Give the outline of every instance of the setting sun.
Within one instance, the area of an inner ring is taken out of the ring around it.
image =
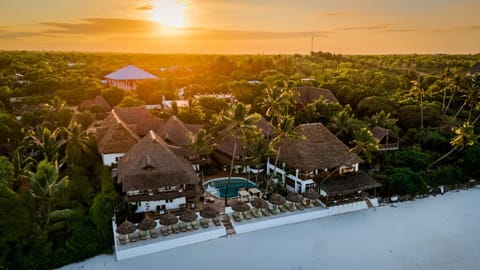
[[[150,19],[164,25],[175,27],[185,27],[185,14],[186,4],[183,2],[175,0],[156,0],[151,3],[153,7],[150,14]]]

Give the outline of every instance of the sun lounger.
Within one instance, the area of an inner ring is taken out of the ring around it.
[[[158,233],[154,230],[151,230],[150,233],[151,238],[157,238],[158,237]]]
[[[286,207],[284,206],[286,205],[279,205],[280,212],[282,212],[283,213],[288,211]]]
[[[218,218],[214,218],[213,221],[216,227],[217,226],[221,226],[221,222],[219,218],[217,217]]]
[[[317,206],[321,206],[321,203],[317,200],[312,200],[313,204],[313,205],[319,207]]]
[[[175,234],[176,234],[180,233],[180,229],[178,224],[174,224],[173,226],[172,224],[172,228]]]
[[[122,243],[122,245],[127,243],[127,240],[125,236],[120,236],[119,234],[118,239],[120,243],[121,245]]]
[[[198,230],[199,228],[199,226],[197,222],[195,220],[192,224],[192,229],[194,230]]]
[[[309,201],[305,201],[305,199],[302,203],[305,208],[311,208],[312,206],[312,205]]]
[[[137,235],[133,233],[129,235],[129,241],[132,242],[136,242],[138,239]]]
[[[139,236],[141,240],[146,240],[147,238],[147,233],[142,231],[143,232],[139,232]]]
[[[187,230],[187,224],[186,223],[182,223],[178,226],[180,227],[180,231],[182,232],[186,232]]]
[[[163,236],[168,236],[170,233],[170,229],[168,227],[164,226],[162,227],[161,227],[160,231]]]
[[[265,208],[261,208],[260,210],[261,210],[263,216],[270,216],[270,214],[269,210]]]
[[[242,219],[240,213],[236,212],[233,212],[232,215],[235,222],[240,222]]]
[[[269,206],[268,209],[269,210],[271,214],[275,215],[279,213],[279,211],[277,207],[275,206]]]
[[[260,211],[258,209],[254,208],[252,210],[251,208],[251,213],[254,218],[256,218],[260,217]]]
[[[300,210],[304,210],[305,208],[302,203],[296,203],[296,208]]]
[[[289,203],[288,203],[284,206],[290,211],[295,211],[296,209],[294,205],[295,204]]]
[[[252,213],[251,215],[250,211],[245,211],[247,212],[243,212],[244,218],[248,220],[252,219]]]
[[[201,218],[200,223],[203,228],[208,228],[209,226],[209,221],[206,219],[202,219]]]

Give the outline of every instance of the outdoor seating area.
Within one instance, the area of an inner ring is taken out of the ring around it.
[[[167,237],[170,235],[176,235],[187,232],[199,230],[201,228],[207,229],[211,226],[221,226],[222,224],[217,211],[211,207],[205,207],[199,214],[201,218],[199,220],[197,213],[190,210],[186,210],[179,215],[178,217],[171,213],[168,213],[160,216],[159,220],[154,220],[147,216],[142,221],[136,225],[127,220],[117,227],[116,232],[119,245],[136,242],[140,240],[144,240],[158,238],[160,234],[163,237]]]

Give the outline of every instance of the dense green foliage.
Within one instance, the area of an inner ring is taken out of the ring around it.
[[[105,117],[105,111],[98,106],[79,112],[74,109],[81,101],[100,95],[112,106],[135,106],[182,98],[189,101],[185,108],[173,103],[172,108],[153,112],[159,117],[166,118],[173,114],[188,123],[204,125],[205,129],[190,136],[190,147],[202,157],[212,152],[212,133],[228,126],[231,135],[247,141],[247,160],[258,168],[268,156],[275,158],[280,150],[278,142],[288,137],[296,137],[291,127],[302,123],[321,122],[365,160],[363,168],[383,184],[380,195],[403,194],[420,194],[437,185],[462,183],[479,175],[480,148],[478,144],[478,121],[480,117],[480,75],[468,74],[468,69],[480,60],[480,55],[415,55],[347,56],[318,52],[307,55],[176,55],[22,52],[0,52],[0,251],[0,269],[47,269],[80,260],[110,250],[112,242],[111,219],[114,210],[123,207],[107,168],[102,168],[94,140],[86,132],[87,128]],[[141,83],[137,90],[128,92],[117,88],[108,88],[100,82],[105,75],[128,64],[134,64],[158,76],[160,80]],[[300,108],[295,105],[296,95],[295,86],[316,86],[331,90],[341,104],[328,103],[322,97]],[[378,141],[373,138],[370,129],[377,125],[391,129],[400,137],[400,151],[378,151]],[[252,123],[245,123],[245,116],[253,116],[258,121],[257,113],[262,115],[277,132],[270,145],[251,128]],[[239,102],[238,111],[230,110],[229,100],[205,96],[195,99],[196,94],[230,93]]]

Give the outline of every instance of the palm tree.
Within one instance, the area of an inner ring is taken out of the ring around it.
[[[249,143],[246,147],[246,150],[248,154],[247,159],[258,171],[261,167],[263,163],[264,164],[266,160],[266,157],[273,156],[274,152],[270,145],[262,133],[255,133],[248,137],[251,137],[248,139]],[[258,177],[258,173],[255,173],[255,180],[257,183]]]
[[[423,104],[424,98],[426,92],[425,87],[425,80],[423,76],[420,76],[416,81],[412,81],[412,87],[409,91],[412,95],[418,98],[419,98],[420,104],[420,128],[424,128],[424,108]]]
[[[277,167],[279,157],[281,152],[282,143],[286,138],[293,139],[304,139],[305,137],[297,132],[295,128],[295,122],[294,117],[287,115],[280,118],[277,125],[272,127],[276,136],[271,142],[272,149],[275,149],[275,146],[279,146],[278,147],[275,152],[276,152],[275,163],[275,167]],[[276,175],[276,169],[273,174]],[[267,190],[269,183],[267,181]]]
[[[60,175],[57,161],[52,163],[45,159],[38,164],[36,173],[31,175],[31,190],[33,197],[40,201],[40,210],[46,226],[49,225],[52,217],[52,212],[53,216],[60,215],[60,212],[53,212],[54,203],[63,188],[67,186],[69,181],[68,176],[60,177]]]
[[[65,150],[66,158],[70,164],[78,164],[82,158],[82,155],[85,153],[89,154],[92,152],[90,148],[91,142],[90,137],[78,122],[72,121],[69,127],[62,130],[66,135],[66,146]]]
[[[273,124],[273,121],[279,118],[287,113],[289,107],[293,106],[294,91],[287,89],[282,89],[278,87],[269,87],[264,90],[264,95],[260,103],[260,108],[265,111],[265,115],[270,119],[270,123]]]
[[[332,131],[338,137],[344,142],[349,142],[352,138],[353,131],[357,129],[358,124],[358,120],[356,119],[354,114],[351,114],[351,108],[348,104],[344,109],[335,114],[331,119],[328,125],[328,129]]]
[[[57,128],[52,131],[48,127],[44,127],[40,130],[40,134],[33,133],[29,134],[29,138],[33,144],[33,147],[40,152],[44,159],[50,160],[54,160],[58,156],[58,152],[65,142],[65,141],[61,139],[60,135],[61,129]]]
[[[206,129],[201,128],[194,134],[191,132],[187,133],[187,141],[186,145],[187,149],[196,155],[200,158],[208,157],[214,150],[216,145],[214,141],[214,137],[205,130]]]
[[[451,154],[455,151],[459,151],[463,149],[468,146],[471,146],[477,143],[480,136],[475,133],[475,126],[470,124],[469,122],[464,122],[462,126],[455,129],[454,131],[456,135],[450,142],[452,149],[448,152],[427,166],[431,167]]]
[[[383,111],[378,112],[374,115],[371,116],[370,123],[374,126],[379,126],[384,128],[388,128],[393,130],[397,130],[398,128],[396,124],[398,120],[398,119],[391,117],[391,113],[386,113],[382,110]]]
[[[230,167],[228,179],[226,187],[225,206],[227,206],[227,196],[232,175],[237,148],[237,141],[245,136],[246,133],[250,132],[256,128],[255,124],[262,118],[258,113],[249,114],[250,107],[240,102],[232,106],[229,110],[227,110],[222,112],[218,117],[214,118],[218,121],[215,125],[225,126],[224,133],[225,136],[232,136],[235,138],[234,145]]]
[[[364,127],[356,132],[355,133],[355,138],[353,142],[355,146],[349,150],[352,152],[363,156],[367,159],[368,163],[371,163],[373,153],[379,150],[379,140],[374,137],[373,136],[370,130]]]

